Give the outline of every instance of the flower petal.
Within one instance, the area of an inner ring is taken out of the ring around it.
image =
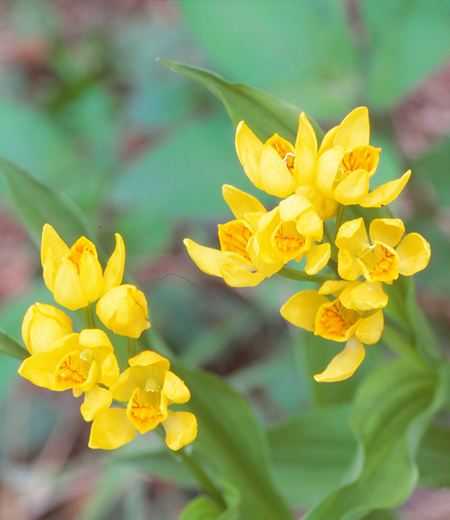
[[[264,207],[257,198],[238,189],[230,185],[223,185],[222,192],[224,198],[237,220],[245,220],[245,215],[249,213],[267,213]]]
[[[305,268],[305,272],[309,275],[315,274],[321,270],[328,262],[331,253],[331,249],[330,244],[326,243],[322,244],[316,245],[313,244],[309,250],[305,252],[305,256],[307,261]]]
[[[136,436],[137,432],[136,428],[131,424],[127,417],[125,409],[115,408],[110,408],[95,418],[91,430],[89,442],[89,447],[95,449],[115,449],[131,441]]]
[[[309,208],[313,208],[313,204],[305,197],[297,194],[293,194],[280,202],[279,205],[279,212],[280,218],[284,221],[288,221],[296,219],[299,215]]]
[[[369,233],[372,243],[378,241],[389,246],[389,247],[394,248],[399,242],[405,231],[405,227],[401,219],[374,219],[371,223],[369,229]]]
[[[188,389],[182,380],[171,371],[166,371],[165,378],[163,387],[163,391],[169,399],[169,400],[173,402],[182,404],[187,402],[190,398],[190,393]]]
[[[43,353],[38,353],[29,357],[23,361],[18,370],[19,374],[30,381],[34,384],[41,387],[47,388],[51,390],[56,390],[54,370],[57,362],[49,352],[41,352]],[[49,364],[49,359],[53,361]]]
[[[346,346],[342,352],[335,356],[325,370],[325,371],[314,376],[314,379],[319,382],[335,382],[345,380],[352,376],[363,360],[365,356],[365,350],[363,345],[353,335],[347,342]]]
[[[260,174],[261,178],[261,182],[263,186],[263,190],[272,195],[279,197],[287,197],[295,190],[296,184],[290,172],[276,150],[271,145],[263,149],[261,156]]]
[[[404,237],[396,249],[399,259],[399,273],[405,276],[410,276],[424,269],[428,264],[430,258],[431,252],[429,243],[420,235],[416,233],[410,233]]]
[[[253,287],[259,284],[265,277],[265,275],[259,272],[253,272],[245,268],[242,264],[227,262],[222,264],[220,269],[222,277],[227,284],[232,287]]]
[[[166,443],[169,448],[175,451],[188,444],[196,438],[197,434],[197,422],[196,418],[192,413],[186,412],[175,412],[169,411],[166,419],[162,424],[166,432]]]
[[[335,242],[337,247],[341,250],[347,250],[357,257],[366,247],[370,246],[363,218],[361,218],[345,222],[345,223],[341,225],[338,231]]]
[[[304,290],[291,297],[280,309],[281,314],[286,320],[295,325],[309,331],[314,331],[317,312],[321,305],[329,302],[325,295],[320,295],[316,290]]]
[[[85,392],[85,398],[83,403],[80,408],[81,413],[85,421],[91,421],[98,415],[106,411],[112,403],[113,399],[112,392],[95,384],[94,385],[91,390]]]
[[[345,151],[350,150],[358,146],[364,146],[369,144],[370,136],[369,116],[367,107],[358,107],[345,117],[341,124],[339,126],[334,139],[334,144],[342,146]]]
[[[231,261],[219,250],[203,246],[200,245],[189,239],[184,239],[183,242],[187,249],[188,253],[199,268],[204,272],[210,275],[222,277],[220,267],[222,263]]]
[[[56,270],[57,270],[62,259],[69,251],[69,247],[65,243],[59,236],[54,229],[50,224],[45,224],[43,228],[41,246],[41,259],[43,267],[44,267],[46,256],[47,258],[48,250],[50,249],[54,264]]]
[[[367,281],[363,282],[357,281],[348,286],[341,294],[339,298],[345,307],[349,309],[353,309],[363,311],[378,309],[386,306],[388,302],[388,297],[383,291],[381,282],[369,282]]]
[[[251,182],[258,188],[264,190],[263,184],[261,180],[260,171],[261,154],[263,149],[263,145],[261,142],[242,120],[237,126],[236,133],[235,143],[237,154],[246,174]]]
[[[368,194],[366,198],[359,203],[362,207],[380,207],[385,206],[397,198],[407,183],[411,175],[411,171],[407,171],[400,179],[394,180],[380,186]]]
[[[73,311],[87,306],[89,302],[85,295],[80,282],[78,274],[72,262],[68,259],[64,258],[61,263],[57,273],[53,289],[54,298],[57,303]]]
[[[366,344],[372,344],[376,343],[380,339],[384,326],[384,318],[382,310],[379,310],[370,316],[362,320],[356,332],[356,337],[362,342]]]
[[[367,195],[369,191],[369,175],[367,171],[363,170],[357,170],[352,172],[335,187],[333,194],[335,200],[344,205],[352,205],[359,204]]]
[[[295,146],[295,155],[296,159],[294,167],[294,180],[300,185],[311,183],[317,154],[317,140],[315,132],[305,114],[306,113],[301,113],[299,117],[299,123]]]
[[[336,146],[325,152],[317,159],[316,170],[314,178],[314,184],[318,191],[327,197],[334,198],[333,189],[334,184],[339,165],[344,155],[344,149],[340,146]]]
[[[104,284],[103,293],[106,293],[110,289],[121,284],[123,276],[125,261],[125,246],[122,238],[120,234],[116,233],[115,235],[116,241],[115,249],[108,262],[104,272]]]

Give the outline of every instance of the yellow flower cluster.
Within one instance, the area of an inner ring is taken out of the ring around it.
[[[276,134],[263,144],[242,121],[236,128],[236,152],[247,176],[257,188],[282,199],[270,212],[254,197],[228,185],[223,186],[223,195],[236,219],[219,227],[220,251],[202,246],[186,238],[184,242],[191,257],[200,269],[209,274],[222,277],[228,285],[236,287],[253,286],[281,270],[286,263],[306,259],[305,274],[314,275],[327,265],[336,264],[339,277],[325,282],[318,291],[308,290],[296,294],[281,309],[282,316],[292,323],[325,338],[346,343],[345,349],[333,359],[324,372],[315,376],[316,381],[339,381],[351,376],[363,360],[365,352],[362,343],[373,344],[379,340],[384,326],[382,308],[387,305],[388,299],[382,288],[382,282],[390,284],[401,275],[410,276],[427,267],[431,248],[424,238],[413,232],[402,239],[405,229],[400,219],[376,219],[371,222],[368,235],[362,218],[344,222],[335,215],[343,215],[346,206],[357,205],[366,208],[384,207],[396,198],[408,182],[411,172],[406,172],[400,179],[389,182],[370,191],[369,183],[377,168],[380,149],[369,145],[370,131],[367,107],[359,107],[352,111],[340,124],[327,132],[319,147],[314,129],[304,113],[300,114],[298,131],[294,146]],[[325,221],[336,218],[334,239],[324,234]],[[330,259],[333,245],[338,251],[337,258]]]
[[[128,360],[130,366],[121,373],[110,339],[104,331],[96,328],[86,328],[79,333],[73,332],[72,321],[66,313],[51,305],[36,303],[29,308],[25,315],[22,326],[22,336],[30,355],[20,366],[19,373],[36,385],[56,391],[71,389],[75,398],[84,393],[84,401],[80,408],[85,421],[93,421],[89,443],[90,448],[115,449],[132,440],[138,431],[143,433],[156,428],[161,422],[166,432],[166,444],[173,450],[177,450],[196,438],[197,424],[194,414],[186,412],[174,412],[167,408],[172,403],[186,403],[191,396],[183,381],[170,371],[170,362],[154,352],[144,351]],[[116,246],[103,273],[94,244],[83,236],[70,249],[48,223],[43,230],[41,256],[45,283],[52,292],[57,303],[71,310],[87,309],[97,300],[96,313],[102,323],[114,333],[136,339],[149,327],[146,297],[134,285],[122,284],[125,260],[125,247],[121,236],[116,233]],[[111,407],[113,400],[123,402],[123,408]]]

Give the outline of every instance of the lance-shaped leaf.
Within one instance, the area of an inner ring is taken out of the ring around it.
[[[263,142],[276,133],[293,143],[297,133],[299,116],[301,109],[287,102],[281,100],[265,92],[244,84],[234,83],[229,82],[211,71],[161,59],[162,63],[172,70],[181,73],[197,82],[209,90],[223,103],[235,126],[243,120],[247,125]],[[319,139],[323,137],[323,132],[315,122],[309,119]]]
[[[401,358],[383,367],[369,377],[358,390],[352,409],[351,422],[358,439],[358,451],[347,479],[347,483],[321,501],[318,505],[305,516],[303,520],[359,520],[375,509],[388,509],[398,505],[408,498],[417,483],[418,473],[415,456],[424,432],[433,416],[442,404],[448,392],[449,376],[447,367],[443,365],[437,374]]]
[[[28,351],[24,347],[5,332],[0,328],[0,353],[8,356],[22,360],[27,358],[29,355]]]
[[[203,495],[196,498],[188,505],[179,518],[179,520],[239,520],[240,516],[239,506],[240,500],[240,494],[237,488],[226,482],[223,483],[224,490],[223,495],[224,501],[227,507],[225,511],[215,502],[210,498]]]
[[[3,176],[14,203],[21,215],[35,242],[39,247],[44,224],[49,223],[56,229],[63,240],[71,244],[84,235],[91,239],[95,239],[86,218],[76,206],[62,194],[42,183],[18,166],[0,156],[0,172]]]
[[[196,415],[199,425],[197,438],[194,443],[194,449],[198,449],[203,454],[214,464],[220,476],[233,484],[241,493],[241,508],[246,518],[258,518],[258,520],[293,520],[290,511],[276,488],[270,472],[270,463],[269,448],[266,435],[245,400],[228,385],[216,376],[189,368],[172,359],[171,369],[184,380],[191,393],[191,400],[183,406]]]

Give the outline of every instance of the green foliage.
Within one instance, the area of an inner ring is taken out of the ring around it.
[[[228,483],[224,482],[224,491],[223,495],[227,506],[227,508],[224,512],[213,500],[206,496],[200,496],[194,499],[181,514],[178,520],[238,520],[240,516],[239,510],[240,494],[237,488]]]
[[[15,340],[10,336],[0,329],[0,353],[18,359],[22,360],[29,356],[29,354],[27,350]]]

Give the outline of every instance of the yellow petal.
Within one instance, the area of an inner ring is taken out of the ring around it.
[[[325,152],[318,158],[314,178],[314,183],[317,190],[325,196],[330,198],[334,198],[333,189],[339,165],[344,155],[344,151],[342,147],[336,146]]]
[[[22,325],[22,337],[28,350],[31,354],[35,354],[39,352],[44,352],[52,349],[56,340],[73,332],[71,319],[62,310],[47,304],[36,303],[29,308],[26,313]]]
[[[399,219],[375,219],[370,223],[369,233],[372,243],[378,241],[394,249],[399,242],[404,233],[405,229],[403,222]]]
[[[357,279],[361,275],[361,271],[357,263],[354,255],[345,249],[340,249],[338,252],[338,270],[340,277],[346,280],[352,281]]]
[[[306,113],[301,113],[299,117],[299,125],[295,145],[295,155],[296,159],[294,167],[294,178],[297,184],[301,185],[311,183],[317,154],[317,140],[315,132],[305,114]]]
[[[115,249],[108,262],[104,272],[104,282],[103,293],[106,293],[110,289],[121,284],[123,276],[125,261],[125,246],[122,238],[120,234],[116,233],[115,235],[116,241]]]
[[[292,324],[310,331],[314,331],[317,312],[321,305],[329,302],[326,296],[320,295],[316,290],[305,290],[298,293],[292,297],[281,307],[280,312],[283,317]]]
[[[369,175],[367,171],[363,170],[357,170],[350,173],[345,179],[341,180],[334,190],[333,195],[338,202],[344,205],[352,205],[359,204],[367,195],[369,191]]]
[[[305,251],[305,255],[307,262],[305,268],[305,272],[309,275],[315,274],[321,270],[328,262],[331,252],[331,248],[329,243],[323,243],[325,244],[312,245],[309,251]]]
[[[220,267],[222,263],[229,260],[220,250],[202,246],[189,239],[184,239],[183,243],[184,243],[191,258],[202,271],[208,274],[221,277],[221,272]]]
[[[298,232],[302,235],[306,237],[311,237],[312,240],[317,241],[321,241],[323,234],[323,223],[322,219],[318,216],[316,210],[312,207],[306,210],[298,217],[296,225]]]
[[[341,124],[339,126],[334,139],[334,144],[342,146],[345,151],[350,150],[358,146],[364,146],[369,144],[370,136],[369,116],[367,107],[358,107],[345,117]]]
[[[49,365],[49,356],[47,352],[42,352],[31,356],[24,360],[18,370],[18,373],[23,377],[29,380],[34,384],[38,386],[47,388],[51,390],[56,390],[55,381],[55,377],[53,365]]]
[[[295,182],[291,174],[276,150],[273,147],[269,146],[263,149],[261,156],[261,163],[260,170],[261,182],[263,186],[263,190],[272,195],[279,197],[287,197],[295,190],[296,186]]]
[[[170,369],[170,362],[164,357],[152,351],[146,350],[128,360],[130,366],[149,366],[158,364],[162,366],[165,371]]]
[[[220,266],[221,275],[227,284],[232,287],[253,287],[259,284],[265,277],[265,275],[259,272],[253,272],[245,268],[242,264],[226,262]]]
[[[166,443],[169,448],[175,451],[188,444],[196,438],[197,434],[197,422],[196,418],[192,413],[186,412],[176,412],[168,411],[167,419],[162,424],[166,432]]]
[[[97,300],[103,292],[104,284],[104,280],[101,266],[97,258],[90,252],[86,252],[82,254],[79,265],[79,279],[82,290],[88,302],[91,303]]]
[[[345,249],[354,255],[359,256],[364,249],[370,246],[363,218],[361,218],[345,222],[340,227],[337,234],[335,243],[340,250]]]
[[[368,317],[363,319],[360,323],[358,328],[356,332],[356,337],[362,342],[366,344],[372,344],[376,343],[380,339],[384,326],[384,319],[382,310],[375,311],[375,313]]]
[[[69,252],[69,248],[65,243],[59,236],[51,225],[45,224],[43,228],[42,238],[41,245],[41,259],[43,268],[49,249],[51,252],[55,267],[57,270],[63,257]]]
[[[325,134],[319,149],[318,155],[322,155],[322,154],[335,146],[334,143],[334,139],[338,129],[339,129],[339,125],[332,128]]]
[[[106,411],[112,403],[113,397],[110,391],[95,384],[91,390],[85,392],[85,398],[83,403],[80,408],[84,420],[90,422],[98,415]]]
[[[406,276],[412,275],[424,269],[428,264],[431,253],[430,245],[422,236],[416,233],[410,233],[402,240],[396,250],[399,258],[399,273]]]
[[[95,449],[115,449],[131,441],[137,433],[136,429],[128,420],[125,409],[114,408],[110,408],[95,418],[91,430],[89,442],[89,447]]]
[[[222,192],[224,198],[237,220],[244,220],[247,213],[266,213],[264,206],[260,203],[258,199],[230,185],[223,185]]]
[[[348,340],[346,346],[342,352],[335,356],[325,370],[325,371],[314,376],[314,379],[319,382],[335,382],[345,380],[352,376],[363,360],[365,356],[365,350],[363,345],[354,336]]]
[[[310,208],[313,208],[313,204],[305,197],[301,195],[293,194],[280,202],[279,207],[279,214],[280,218],[284,221],[288,221],[293,220],[298,217],[301,213]]]
[[[261,180],[260,171],[261,154],[263,149],[263,144],[247,126],[242,120],[237,126],[235,143],[237,154],[246,174],[251,182],[258,188],[264,190],[263,184]]]
[[[408,171],[399,179],[391,181],[377,188],[368,194],[366,198],[359,203],[363,207],[380,207],[385,206],[397,198],[407,183],[411,175],[411,171]]]
[[[345,288],[352,284],[348,281],[338,280],[328,280],[322,284],[322,285],[319,289],[319,294],[331,294],[337,298]]]
[[[173,402],[182,404],[186,402],[190,399],[190,393],[188,389],[182,380],[171,371],[167,371],[165,375],[163,391],[169,399],[169,400]]]
[[[54,298],[57,303],[71,310],[77,310],[87,306],[89,302],[83,291],[78,274],[72,262],[64,257],[57,273],[53,289]]]
[[[363,311],[378,309],[386,306],[388,302],[388,297],[383,291],[381,282],[367,282],[369,281],[362,282],[358,281],[353,283],[343,290],[339,298],[347,309],[353,309]]]
[[[258,273],[262,274],[266,277],[270,277],[281,269],[284,265],[283,261],[274,254],[268,256],[261,248],[258,239],[263,237],[256,235],[249,240],[248,248],[247,249],[253,263]],[[270,241],[269,246],[270,248]]]

